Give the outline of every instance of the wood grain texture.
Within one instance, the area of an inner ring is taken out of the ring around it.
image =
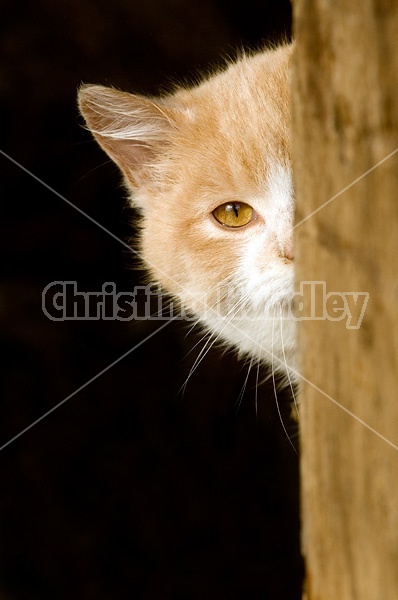
[[[398,600],[398,197],[398,153],[392,154],[398,146],[398,4],[388,0],[353,2],[349,0],[295,0],[296,51],[293,78],[293,150],[297,199],[296,230],[297,281],[325,281],[326,293],[368,292],[369,298],[360,327],[349,328],[346,313],[332,311],[345,306],[338,296],[330,297],[326,307],[329,317],[346,315],[342,320],[304,320],[299,323],[301,390],[301,464],[302,548],[306,562],[306,599],[315,600]],[[350,310],[356,320],[360,312],[351,296]],[[310,317],[309,294],[304,294],[304,312]],[[320,286],[315,295],[318,303],[323,299]],[[334,197],[331,201],[310,217],[306,217]]]

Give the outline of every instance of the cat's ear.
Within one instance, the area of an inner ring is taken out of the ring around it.
[[[151,176],[150,165],[156,160],[156,156],[167,142],[172,130],[176,127],[175,116],[171,110],[165,106],[161,100],[153,100],[144,96],[140,96],[97,85],[85,85],[80,88],[78,97],[79,109],[85,120],[88,127],[100,145],[110,157],[120,168],[129,182],[133,186],[140,186],[150,182]]]

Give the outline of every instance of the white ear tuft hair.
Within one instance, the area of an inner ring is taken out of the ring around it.
[[[105,151],[116,163],[131,182],[138,182],[142,176],[142,167],[146,167],[156,153],[156,149],[165,144],[172,130],[176,126],[172,111],[163,105],[162,101],[123,92],[114,89],[96,85],[84,85],[79,90],[78,99],[79,109],[85,120],[88,128]]]

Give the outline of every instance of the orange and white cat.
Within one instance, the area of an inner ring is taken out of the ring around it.
[[[246,56],[190,89],[181,88],[165,97],[148,98],[100,86],[84,85],[79,92],[79,108],[96,140],[121,169],[133,203],[143,215],[139,250],[154,282],[158,283],[198,317],[199,321],[219,339],[236,348],[242,354],[271,365],[274,371],[287,374],[289,365],[294,367],[295,323],[289,316],[293,296],[294,276],[292,243],[294,204],[291,164],[290,123],[291,119],[289,79],[292,45],[283,46]]]

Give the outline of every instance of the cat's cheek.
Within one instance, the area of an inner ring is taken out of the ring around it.
[[[195,234],[192,229],[177,223],[159,225],[159,221],[153,217],[145,219],[141,238],[141,253],[150,275],[152,283],[159,283],[163,289],[177,297],[185,309],[200,316],[206,312],[208,306],[214,304],[217,296],[217,288],[227,270],[222,258],[220,247],[209,247],[208,241]]]
[[[176,293],[176,291],[181,285],[181,276],[175,254],[173,250],[173,244],[167,242],[168,236],[164,229],[154,226],[155,220],[145,215],[142,224],[139,248],[139,253],[149,273],[149,278],[152,283],[160,284],[163,288],[172,293]]]

